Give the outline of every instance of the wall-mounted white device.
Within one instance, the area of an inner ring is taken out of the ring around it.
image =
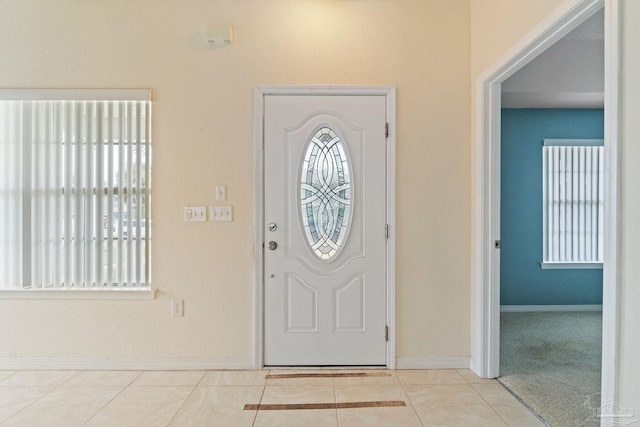
[[[208,43],[217,46],[231,45],[234,41],[234,32],[232,27],[225,27],[211,26],[207,28],[207,39]]]
[[[184,206],[184,222],[206,222],[207,219],[206,214],[206,206]]]
[[[209,217],[210,221],[233,221],[232,207],[230,206],[209,206]]]

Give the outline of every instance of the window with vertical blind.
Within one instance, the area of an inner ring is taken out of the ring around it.
[[[601,268],[603,260],[604,149],[602,140],[581,140],[545,139],[543,149],[543,257],[542,268]]]
[[[150,265],[151,137],[151,107],[150,90],[0,90],[0,290],[149,290],[151,285]]]

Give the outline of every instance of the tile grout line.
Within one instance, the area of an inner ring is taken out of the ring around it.
[[[475,386],[476,384],[471,382],[457,370],[459,375],[464,379],[467,383],[480,397],[491,409],[504,423],[507,426],[511,426],[508,422],[484,396],[479,392]]]
[[[0,424],[3,424],[18,414],[25,410],[52,393],[58,389],[64,382],[55,386],[50,386],[51,390],[31,402],[16,412],[10,415],[6,418],[4,420],[0,420]],[[24,386],[17,386],[15,387],[33,388],[40,387],[45,388],[48,386],[33,386],[28,385]],[[34,372],[32,371],[26,371],[20,370],[22,371],[16,371],[12,374],[5,378],[3,381],[10,377],[19,373],[20,372]],[[73,376],[66,380],[65,382],[69,380],[75,376],[74,374]],[[76,375],[79,374],[79,371],[76,371]],[[5,387],[11,387],[10,385]]]
[[[207,371],[205,370],[202,375],[189,394],[177,409],[175,413],[167,425],[167,426],[171,426],[171,425],[175,420],[177,416],[180,412],[186,403],[191,397],[199,386],[202,381],[206,375]]]
[[[75,371],[75,374],[71,376],[60,384],[59,383],[59,387],[63,386],[64,385],[72,379],[80,375],[81,371]]]
[[[472,387],[481,397],[494,411],[505,423],[508,426],[512,426],[502,415],[480,392],[475,386],[481,384],[470,384]],[[520,399],[512,393],[510,393],[527,411],[533,415],[538,419],[543,422],[545,426],[552,427],[542,419],[534,412]],[[511,392],[498,381],[494,383],[502,385],[503,388],[509,392]]]
[[[186,403],[191,397],[195,391],[198,386],[199,385],[194,385],[193,388],[189,394],[177,409],[175,413],[172,417],[167,425],[168,426],[169,426],[173,423],[175,419],[182,409]]]
[[[258,405],[260,405],[262,402],[266,389],[268,380],[267,378],[271,372],[271,370],[267,370],[267,372],[265,375],[265,381],[263,387],[262,393],[261,393]],[[259,410],[256,410],[254,416],[252,424],[252,427],[256,427],[255,426],[257,419],[258,414]]]
[[[528,403],[527,403],[500,381],[496,378],[496,383],[503,387],[506,391],[510,394],[518,401],[533,415],[539,420],[546,426],[551,427],[551,426],[543,417],[538,414],[530,407]]]
[[[337,370],[331,370],[332,378],[331,376],[334,395],[334,403],[336,404],[335,413],[335,421],[336,427],[339,427],[340,425],[338,410],[339,409],[337,404],[338,402],[336,386],[336,376],[333,374],[340,373],[335,371]]]
[[[9,378],[15,375],[19,372],[22,372],[20,371],[11,371],[11,373],[7,376],[1,379],[0,382],[0,386],[2,386],[2,383],[8,379]]]
[[[111,403],[126,390],[133,385],[133,384],[144,372],[145,371],[140,371],[140,373],[127,384],[123,387],[121,391],[117,393],[114,397],[107,402],[82,424],[84,426],[86,425]]]
[[[28,404],[24,407],[0,421],[0,425],[25,410],[29,408],[41,400],[63,387],[74,378],[82,373],[82,371],[76,371],[76,374],[70,377],[62,383],[56,386],[17,386],[15,387],[32,388],[44,388],[51,387],[51,390]],[[122,390],[100,408],[97,409],[95,413],[88,418],[83,424],[84,425],[90,421],[99,412],[127,388],[131,385],[135,379],[124,385]],[[96,386],[86,385],[81,385],[79,386],[66,386],[69,387],[101,387],[101,385]],[[11,376],[20,372],[30,372],[28,371],[16,371]]]
[[[425,427],[425,424],[420,416],[420,415],[416,409],[410,395],[409,394],[406,388],[404,383],[401,379],[399,375],[398,377],[396,370],[394,373],[404,392],[407,397],[407,399],[416,416],[422,427]]]
[[[340,423],[338,413],[338,407],[337,403],[338,403],[337,393],[335,381],[335,377],[333,376],[334,372],[332,369],[331,373],[332,375],[331,380],[332,378],[332,383],[334,394],[334,403],[336,404],[335,413],[335,423],[337,427],[340,427]]]
[[[479,395],[481,399],[485,402],[498,417],[503,421],[506,426],[510,426],[510,425],[507,421],[493,406],[474,386],[474,384],[468,383],[469,385],[475,393]]]

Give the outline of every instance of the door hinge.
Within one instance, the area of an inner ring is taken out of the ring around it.
[[[386,324],[385,327],[385,341],[389,341],[389,328]]]
[[[494,248],[496,249],[500,249],[501,247],[501,241],[499,240],[495,240],[494,244]]]
[[[389,136],[389,123],[385,123],[385,137],[388,138]]]
[[[385,224],[385,238],[388,239],[389,239],[389,225],[387,224]]]

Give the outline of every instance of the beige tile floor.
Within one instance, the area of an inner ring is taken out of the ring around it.
[[[401,427],[424,426],[545,426],[496,381],[479,379],[469,370],[430,370],[360,371],[386,375],[365,377],[265,379],[268,373],[315,373],[328,371],[262,371],[0,371],[0,426],[119,426],[217,426],[232,427],[255,426],[305,426],[367,427],[386,426]],[[244,404],[335,403],[403,400],[407,406],[371,408],[278,410],[244,410]],[[355,372],[340,370],[335,373]]]

